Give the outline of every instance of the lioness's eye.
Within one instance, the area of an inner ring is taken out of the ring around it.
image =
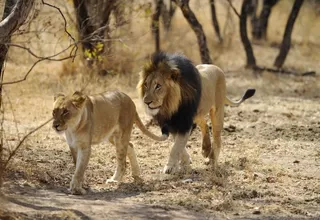
[[[160,84],[156,84],[155,90],[156,89],[160,89],[161,87],[161,85]]]
[[[144,84],[144,88],[147,88],[147,83],[145,82]]]
[[[63,115],[67,115],[69,112],[69,111],[65,109],[63,112]]]

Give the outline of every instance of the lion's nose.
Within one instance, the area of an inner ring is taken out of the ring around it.
[[[146,105],[148,105],[152,103],[152,101],[144,101]]]

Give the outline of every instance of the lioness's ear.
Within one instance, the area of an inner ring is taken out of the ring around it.
[[[84,102],[86,98],[86,96],[79,91],[76,91],[72,96],[72,103],[77,107],[81,107],[81,106]]]
[[[64,97],[66,96],[62,93],[58,93],[54,95],[54,101],[56,101],[58,97]]]

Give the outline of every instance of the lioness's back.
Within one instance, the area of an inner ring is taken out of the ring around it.
[[[132,125],[134,119],[135,113],[135,106],[133,102],[130,97],[123,93],[118,91],[109,92],[98,94],[99,95],[88,96],[91,103],[88,103],[87,106],[92,108],[93,131],[93,136],[98,136],[95,138],[93,138],[98,140],[102,138],[104,130],[110,130],[119,129],[124,130],[126,126]],[[118,127],[116,128],[111,128],[111,126],[116,124]]]

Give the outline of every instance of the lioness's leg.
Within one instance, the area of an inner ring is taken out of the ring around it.
[[[131,165],[132,172],[132,176],[134,179],[139,178],[140,174],[140,170],[136,155],[134,149],[132,142],[131,144],[130,142],[127,150],[127,154]]]
[[[220,153],[221,145],[221,132],[223,128],[224,112],[224,107],[223,104],[221,108],[221,105],[219,108],[210,110],[210,115],[212,123],[212,131],[214,140],[213,147],[209,155],[210,162],[213,166],[213,168],[216,168],[218,162],[218,158]]]
[[[116,154],[117,162],[116,169],[114,174],[111,178],[106,181],[108,182],[116,182],[121,180],[125,172],[126,166],[126,160],[127,150],[129,142],[123,142],[122,138],[121,140],[121,136],[120,134],[114,137],[114,141],[116,149]]]
[[[69,146],[69,148],[71,152],[72,158],[75,165],[76,165],[77,159],[77,148],[72,146]]]
[[[164,168],[163,173],[165,173],[170,174],[178,165],[179,160],[181,156],[181,153],[187,149],[185,149],[190,133],[190,132],[185,133],[187,134],[177,134],[175,137],[175,142],[171,150],[168,162],[166,166]],[[183,153],[185,154],[185,152]],[[187,155],[183,155],[185,156]]]
[[[211,151],[211,145],[209,129],[205,119],[203,118],[199,119],[198,118],[197,124],[199,125],[202,135],[202,153],[203,157],[207,158],[209,155]]]
[[[77,153],[77,157],[76,162],[77,160],[75,172],[72,178],[70,185],[70,189],[72,194],[85,194],[85,190],[82,187],[82,186],[84,175],[85,170],[88,164],[91,152],[91,149],[90,144],[84,143],[76,143],[77,149],[78,147]]]

